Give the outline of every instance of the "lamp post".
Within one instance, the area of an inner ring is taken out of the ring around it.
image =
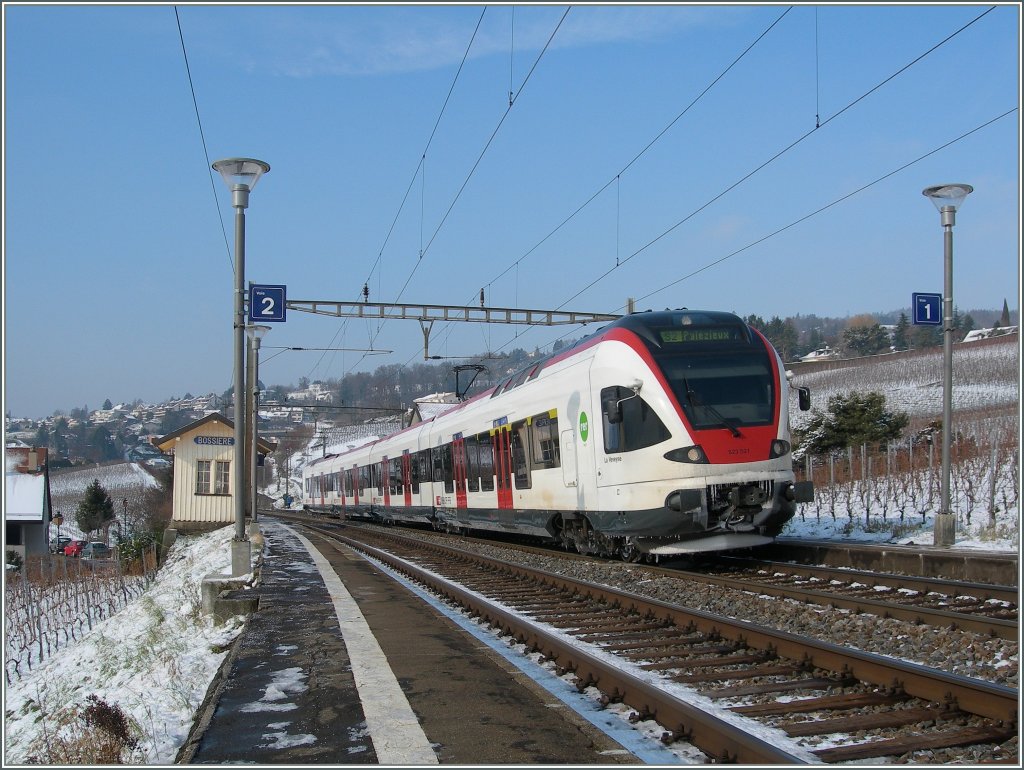
[[[235,521],[235,536],[231,542],[232,576],[247,574],[251,571],[251,546],[245,534],[244,475],[245,456],[244,445],[244,300],[245,219],[244,211],[248,206],[250,192],[262,175],[271,169],[264,161],[247,158],[232,158],[217,161],[212,164],[213,169],[220,173],[232,193],[232,205],[235,210],[234,352],[234,479],[233,490]]]
[[[250,341],[250,367],[249,378],[252,399],[249,420],[251,432],[250,462],[251,516],[253,524],[258,520],[257,511],[257,468],[258,446],[258,403],[260,390],[258,377],[259,365],[259,353],[262,337],[270,330],[270,326],[260,325],[249,325],[246,330]]]
[[[953,322],[953,269],[952,265],[953,233],[956,210],[973,190],[972,185],[956,183],[928,187],[921,192],[931,200],[940,213],[942,226],[944,230],[944,279],[943,312],[944,355],[943,374],[943,423],[941,453],[941,490],[940,509],[936,519],[934,531],[934,544],[948,546],[955,543],[955,517],[950,506],[950,452],[952,427],[952,337],[954,329]]]

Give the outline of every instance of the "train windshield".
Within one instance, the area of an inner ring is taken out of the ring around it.
[[[714,330],[695,330],[685,338],[676,336],[679,330],[672,330],[672,337],[662,336],[660,348],[651,351],[661,368],[689,422],[696,429],[725,427],[737,434],[740,427],[771,424],[774,416],[774,379],[767,349],[758,340],[736,335],[733,329],[716,337]]]

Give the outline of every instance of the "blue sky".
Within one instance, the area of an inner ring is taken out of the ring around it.
[[[77,407],[223,391],[232,385],[233,214],[228,190],[208,162],[234,156],[260,158],[272,166],[253,192],[246,218],[246,280],[285,286],[290,300],[357,301],[366,282],[372,301],[475,306],[484,287],[488,306],[616,313],[633,297],[639,309],[687,306],[748,314],[841,316],[909,307],[912,292],[942,292],[943,244],[939,214],[920,192],[929,185],[963,181],[976,187],[957,215],[953,298],[961,309],[1020,307],[1020,6],[993,5],[731,6],[485,6],[177,6],[187,65],[173,5],[5,5],[4,9],[4,411],[34,418]],[[422,334],[416,321],[350,322],[291,311],[265,338],[260,380],[279,385],[422,360]],[[544,346],[582,329],[434,324],[430,353],[449,356]],[[393,350],[389,354],[276,350],[274,346]]]

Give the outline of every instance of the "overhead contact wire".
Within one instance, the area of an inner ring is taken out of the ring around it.
[[[416,180],[424,167],[427,152],[432,143],[465,64],[478,32],[487,9],[484,7],[477,22],[463,56],[421,155],[419,162],[406,189],[405,193],[376,259],[370,269],[366,282],[371,279],[381,260],[383,253],[389,242]],[[341,324],[329,343],[332,348],[338,336],[348,326],[348,318]],[[310,376],[319,367],[326,356],[325,352],[309,371]],[[357,367],[366,357],[365,353],[350,369]],[[377,335],[370,337],[371,348]]]
[[[620,265],[608,270],[565,301],[557,309],[561,308],[594,286],[620,267],[624,265],[662,239],[686,222],[800,144],[820,129],[817,127],[808,131],[728,187],[632,253],[623,259]],[[941,47],[995,9],[994,5],[911,61],[862,94],[822,122],[819,128],[823,128],[828,124],[876,91]]]
[[[181,47],[188,80],[205,160],[207,173],[211,184],[211,189],[221,227],[226,252],[232,272],[234,268],[233,259],[224,221],[217,197],[215,182],[212,171],[212,165],[210,160],[191,74],[177,6],[174,6],[174,10]]]

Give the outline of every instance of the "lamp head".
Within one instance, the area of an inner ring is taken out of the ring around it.
[[[262,175],[270,170],[270,165],[260,160],[248,158],[232,158],[215,161],[211,167],[219,173],[232,191],[238,188],[242,188],[251,191]]]
[[[974,189],[971,185],[958,183],[927,187],[921,193],[929,198],[940,212],[947,207],[951,207],[954,211],[959,208],[964,200]]]
[[[255,342],[259,342],[267,332],[271,330],[271,326],[261,325],[246,325],[246,331],[250,339]]]

